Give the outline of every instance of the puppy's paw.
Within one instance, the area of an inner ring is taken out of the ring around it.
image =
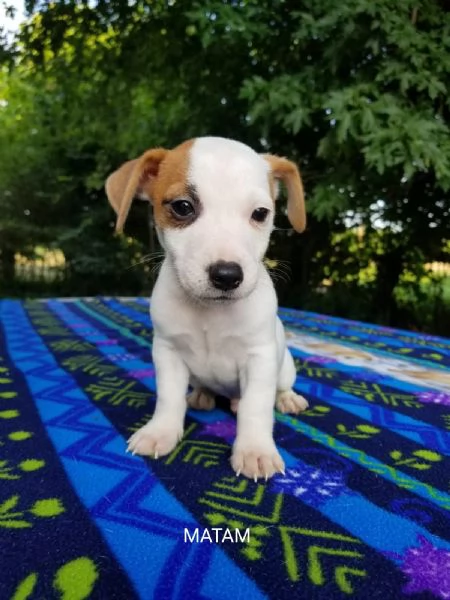
[[[240,398],[234,398],[230,400],[230,407],[232,413],[237,414]]]
[[[295,393],[292,389],[287,391],[281,391],[277,393],[276,402],[276,409],[282,413],[286,413],[297,414],[307,409],[309,405],[307,400],[302,396]]]
[[[174,449],[183,434],[183,430],[174,425],[158,422],[152,420],[133,434],[128,441],[127,452],[134,454],[153,456],[155,459],[168,454]]]
[[[237,476],[241,474],[252,479],[256,482],[260,477],[266,480],[277,472],[284,473],[285,465],[272,439],[266,442],[249,442],[241,443],[238,441],[234,444],[231,460],[231,465]]]
[[[195,388],[187,397],[187,402],[190,407],[197,410],[204,410],[209,411],[214,409],[216,405],[215,398],[214,394],[202,388]]]

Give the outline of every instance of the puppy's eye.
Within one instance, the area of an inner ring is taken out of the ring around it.
[[[254,210],[251,217],[252,219],[253,220],[259,223],[261,223],[265,221],[269,213],[269,209],[262,207],[261,207]]]
[[[195,214],[195,209],[193,205],[189,200],[183,199],[179,199],[171,202],[170,204],[170,208],[175,217],[182,219],[187,219],[191,217]]]

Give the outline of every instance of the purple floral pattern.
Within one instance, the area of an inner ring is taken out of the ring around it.
[[[147,377],[154,377],[155,373],[154,369],[136,369],[138,370],[133,370],[129,372],[130,376],[136,379],[143,379]]]
[[[274,491],[292,495],[308,504],[319,506],[328,500],[335,497],[348,490],[343,473],[334,471],[325,471],[318,468],[304,464],[300,464],[293,468],[287,469],[286,475],[280,476],[275,476],[273,480],[273,489]]]
[[[209,435],[221,438],[228,441],[233,439],[236,435],[236,419],[228,419],[226,420],[218,421],[204,425],[201,432],[202,435]]]
[[[139,358],[137,355],[129,353],[107,353],[106,355],[109,361],[114,362],[122,362],[127,361],[138,360]]]
[[[334,359],[330,357],[324,356],[312,355],[305,358],[305,362],[313,362],[317,364],[324,364],[334,363],[338,362]]]
[[[94,342],[99,346],[117,345],[119,340],[110,338],[111,339],[108,339],[98,340]]]
[[[407,576],[409,580],[403,591],[407,594],[414,594],[424,592],[430,592],[437,597],[445,600],[450,598],[450,551],[439,549],[433,546],[433,544],[423,536],[418,536],[419,546],[408,548],[403,558],[403,563],[401,567],[402,572]]]
[[[439,404],[447,406],[450,406],[450,395],[443,392],[431,391],[421,392],[417,393],[415,397],[422,403]]]

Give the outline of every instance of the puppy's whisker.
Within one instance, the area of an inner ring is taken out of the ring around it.
[[[286,282],[287,283],[290,279],[290,273],[281,270],[274,268],[276,269],[271,269],[269,270],[269,274],[273,281],[277,282],[278,281]]]
[[[290,265],[279,263],[280,264],[276,263],[278,264],[274,267],[273,266],[273,270],[277,271],[290,273],[291,272],[291,268]]]
[[[281,269],[290,270],[291,268],[291,262],[286,260],[281,260],[275,259],[277,260],[272,261],[274,265],[272,268],[277,269]]]
[[[279,265],[283,265],[290,266],[291,262],[290,260],[276,259],[277,264]]]
[[[290,273],[286,273],[281,271],[278,271],[273,274],[275,278],[279,280],[288,282],[291,278],[291,274]]]
[[[268,264],[268,270],[271,275],[275,273],[280,274],[286,276],[291,276],[291,269],[290,264],[286,261],[282,261],[276,260]]]
[[[164,261],[162,260],[160,261],[151,267],[150,274],[153,275],[157,274],[159,271]]]
[[[163,259],[165,254],[161,253],[153,253],[155,254],[150,254],[146,255],[143,257],[138,261],[127,267],[127,270],[131,269],[144,264],[148,264],[159,259]]]

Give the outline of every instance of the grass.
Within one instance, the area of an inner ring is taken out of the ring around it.
[[[445,277],[442,282],[443,288],[443,298],[446,303],[450,304],[450,277]]]

